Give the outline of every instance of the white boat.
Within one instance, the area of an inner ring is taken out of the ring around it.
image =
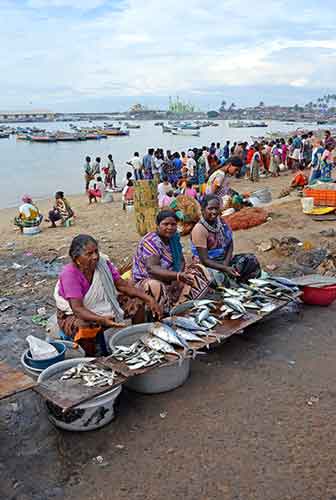
[[[183,129],[179,128],[175,130],[173,130],[171,131],[172,135],[191,136],[195,136],[199,137],[200,136],[200,132],[199,130],[187,129]]]

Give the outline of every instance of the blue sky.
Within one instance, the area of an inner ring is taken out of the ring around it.
[[[335,92],[336,63],[335,13],[334,0],[275,0],[187,0],[73,0],[0,0],[0,13],[2,21],[0,36],[0,109],[46,108],[58,111],[98,111],[124,109],[134,102],[157,106],[167,106],[168,95],[180,95],[204,109],[218,107],[222,99],[244,105],[255,104],[262,100],[268,103],[304,103],[328,92]]]

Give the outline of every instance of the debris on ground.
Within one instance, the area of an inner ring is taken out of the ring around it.
[[[309,406],[313,406],[314,404],[319,402],[319,397],[313,396],[311,396],[307,402],[308,407]]]

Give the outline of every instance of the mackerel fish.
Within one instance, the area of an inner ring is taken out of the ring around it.
[[[155,323],[150,329],[150,331],[154,336],[159,338],[168,343],[174,345],[181,347],[187,350],[190,349],[186,341],[176,333],[176,331],[168,325],[160,323]]]
[[[176,351],[175,350],[172,345],[157,337],[154,337],[149,335],[142,338],[142,342],[151,349],[155,351],[160,352],[164,354],[169,354],[177,356],[178,358],[182,360],[183,358],[181,354]]]
[[[186,330],[193,331],[204,330],[205,332],[205,328],[203,328],[194,320],[195,319],[190,317],[172,316],[173,317],[164,318],[162,321],[166,324],[173,327],[179,327]]]

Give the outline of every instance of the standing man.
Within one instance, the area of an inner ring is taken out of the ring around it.
[[[229,158],[230,154],[230,142],[231,141],[227,140],[225,145],[223,149],[223,154],[224,160],[227,160]]]
[[[92,179],[93,179],[91,161],[91,159],[88,155],[85,159],[84,169],[85,183],[85,191],[87,192],[89,188],[89,184]]]
[[[153,179],[154,160],[153,156],[154,154],[154,150],[155,149],[152,148],[148,149],[148,153],[143,157],[144,177],[146,179]]]
[[[94,164],[92,168],[92,176],[95,177],[96,175],[100,175],[101,171],[101,158],[97,156]]]
[[[111,187],[115,188],[117,187],[116,180],[117,173],[113,159],[112,155],[110,153],[108,156],[108,168],[111,178]]]
[[[129,165],[133,168],[133,172],[134,174],[135,180],[141,180],[143,179],[142,170],[142,163],[140,159],[139,154],[138,152],[134,152],[133,158],[130,161],[126,162]]]

